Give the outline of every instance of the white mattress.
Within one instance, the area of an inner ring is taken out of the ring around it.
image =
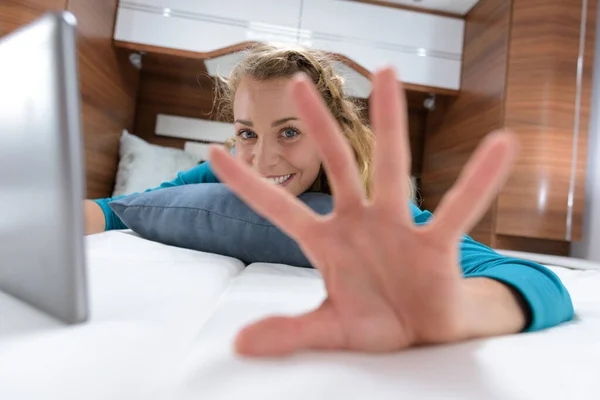
[[[300,399],[565,399],[600,399],[600,269],[576,270],[553,266],[571,292],[577,315],[574,321],[546,331],[473,341],[453,345],[416,349],[384,356],[335,353],[307,353],[280,360],[251,360],[238,358],[232,351],[232,341],[237,331],[248,322],[272,314],[297,314],[318,305],[325,295],[318,271],[279,265],[254,264],[245,268],[238,260],[162,245],[141,239],[129,232],[110,232],[87,237],[91,320],[82,326],[66,327],[18,301],[0,293],[0,399]]]

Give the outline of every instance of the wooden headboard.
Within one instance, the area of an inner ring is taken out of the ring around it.
[[[186,140],[156,135],[155,132],[157,115],[161,114],[211,120],[217,120],[216,115],[213,111],[213,80],[208,74],[202,60],[191,59],[167,55],[146,54],[142,60],[143,66],[141,72],[134,128],[133,133],[154,144],[179,148],[183,149]]]

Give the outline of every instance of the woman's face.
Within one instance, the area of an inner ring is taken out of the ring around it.
[[[245,76],[241,81],[235,95],[233,108],[236,132],[235,149],[235,157],[242,160],[270,182],[281,186],[294,195],[299,195],[311,187],[318,175],[321,164],[314,141],[306,132],[306,126],[298,117],[288,91],[289,79],[275,79],[260,81]]]

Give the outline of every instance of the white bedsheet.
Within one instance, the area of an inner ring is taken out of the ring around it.
[[[251,360],[238,358],[232,351],[232,341],[238,330],[248,322],[268,315],[301,313],[319,304],[325,295],[318,271],[279,265],[255,264],[246,268],[237,260],[153,243],[126,232],[111,232],[88,237],[87,242],[91,311],[91,321],[80,326],[66,327],[14,299],[0,293],[0,399],[308,399],[564,399],[600,399],[600,270],[575,270],[553,267],[571,292],[578,316],[574,321],[546,331],[412,350],[390,355],[374,356],[357,354],[307,353],[280,360]]]

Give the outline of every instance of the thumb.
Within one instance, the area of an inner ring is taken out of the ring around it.
[[[316,310],[298,317],[275,317],[264,319],[245,328],[238,334],[235,344],[236,352],[246,356],[285,356],[298,351],[311,349],[328,350],[342,349],[344,345],[344,336],[338,319],[333,309],[326,301]]]

